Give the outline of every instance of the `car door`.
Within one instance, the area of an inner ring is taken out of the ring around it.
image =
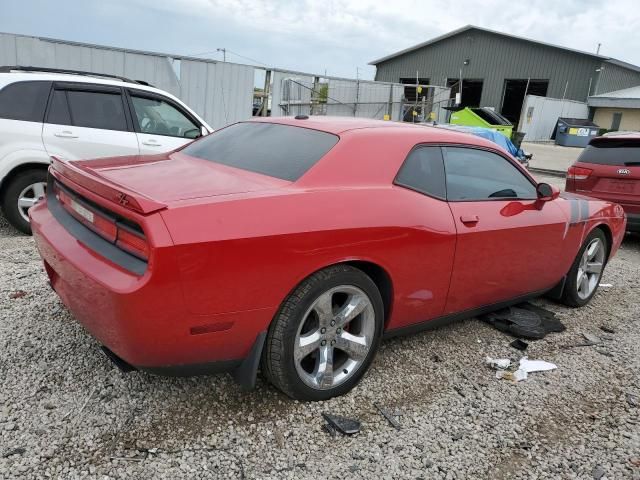
[[[405,202],[401,216],[405,218],[411,218],[410,222],[417,233],[413,242],[408,242],[407,247],[403,253],[405,265],[404,278],[405,285],[412,285],[403,293],[397,292],[398,298],[396,313],[402,319],[400,323],[396,322],[395,327],[421,322],[441,316],[445,308],[454,258],[456,239],[456,228],[446,199],[445,176],[441,148],[433,145],[417,145],[411,151],[405,160],[395,179],[394,184],[413,191],[406,193],[410,201]]]
[[[450,288],[445,313],[449,314],[493,304],[552,287],[567,272],[562,272],[559,260],[567,227],[567,217],[557,203],[538,201],[535,182],[503,155],[490,150],[459,146],[443,147],[448,202],[457,227],[457,243]]]
[[[121,88],[117,87],[89,84],[69,83],[56,83],[50,99],[42,132],[43,143],[49,155],[71,160],[76,159],[91,159],[103,157],[127,155],[137,155],[139,151],[137,139],[124,99]]]
[[[129,88],[129,97],[140,150],[142,154],[155,154],[174,150],[188,143],[202,135],[203,127],[197,120],[178,104],[170,99],[154,93]]]

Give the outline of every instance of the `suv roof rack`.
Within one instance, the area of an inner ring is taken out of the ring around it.
[[[50,73],[56,73],[76,75],[81,75],[99,77],[121,80],[122,82],[135,83],[148,86],[153,86],[149,83],[141,80],[134,80],[121,76],[103,73],[92,72],[77,70],[42,67],[24,66],[0,66],[0,73],[9,73],[12,71],[35,72]]]

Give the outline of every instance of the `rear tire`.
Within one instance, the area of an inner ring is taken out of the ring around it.
[[[604,269],[606,265],[609,248],[606,236],[601,229],[596,228],[588,235],[581,248],[568,274],[567,279],[561,300],[565,305],[573,307],[581,307],[587,304],[595,294],[598,288]]]
[[[31,228],[26,213],[28,206],[24,203],[33,199],[33,204],[37,200],[37,196],[40,192],[41,185],[46,184],[47,178],[47,169],[29,169],[15,175],[7,186],[2,197],[2,209],[5,217],[11,225],[23,233],[27,234],[31,234]],[[22,198],[22,203],[18,203]]]
[[[263,375],[280,390],[292,398],[307,401],[319,401],[345,394],[358,383],[369,367],[376,353],[381,337],[384,320],[384,310],[381,295],[374,282],[361,270],[345,265],[336,265],[317,272],[306,279],[284,300],[269,329],[261,363]]]

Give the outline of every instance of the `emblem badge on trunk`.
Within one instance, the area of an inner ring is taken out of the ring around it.
[[[621,175],[629,175],[631,173],[629,169],[622,168],[617,170],[617,173]]]

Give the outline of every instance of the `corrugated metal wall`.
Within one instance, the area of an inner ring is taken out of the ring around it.
[[[463,68],[463,79],[484,79],[481,105],[501,109],[505,79],[549,79],[547,97],[562,98],[566,89],[566,98],[581,101],[586,100],[591,79],[593,93],[602,59],[536,44],[479,30],[470,30],[388,60],[377,65],[376,80],[396,82],[401,78],[429,78],[432,85],[445,85],[448,78],[457,79]],[[610,67],[607,62],[604,73],[611,76],[611,80],[602,80],[603,88],[615,83],[622,72]],[[626,77],[630,71],[622,68]],[[635,82],[640,85],[640,74]],[[463,65],[468,58],[469,65]]]
[[[15,65],[70,69],[112,74],[138,80],[143,80],[180,98],[198,113],[215,129],[232,122],[246,119],[252,115],[252,105],[254,78],[254,68],[250,66],[170,56],[148,52],[143,52],[17,35],[0,33],[0,65]]]
[[[632,87],[640,85],[640,72],[633,71],[606,61],[600,75],[600,77],[591,94],[596,95]]]
[[[518,130],[525,133],[524,141],[545,141],[549,140],[554,130],[559,117],[570,118],[577,118],[586,119],[588,116],[588,107],[586,103],[569,100],[565,100],[529,95],[527,95],[524,102]]]

